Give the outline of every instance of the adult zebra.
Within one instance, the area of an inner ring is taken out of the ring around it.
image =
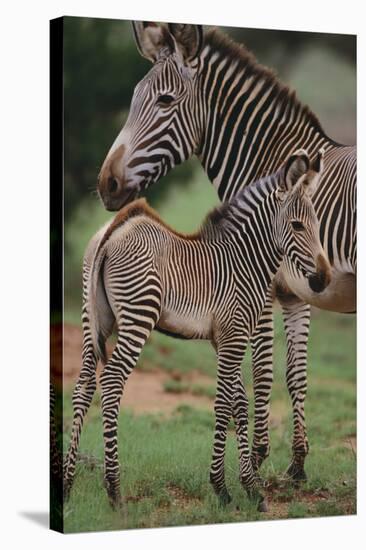
[[[312,159],[321,146],[325,150],[323,178],[313,200],[320,223],[320,238],[332,265],[332,282],[323,293],[324,280],[320,277],[308,281],[286,261],[274,281],[255,333],[251,339],[255,401],[255,422],[252,452],[253,465],[258,468],[269,452],[268,418],[273,366],[273,297],[278,298],[282,307],[287,341],[287,384],[292,403],[294,428],[292,460],[287,472],[294,479],[305,479],[304,463],[308,448],[304,410],[304,403],[307,387],[307,347],[311,305],[338,312],[354,312],[356,308],[356,149],[339,144],[327,137],[315,115],[297,99],[295,93],[282,85],[272,72],[258,64],[252,54],[215,29],[203,34],[202,26],[171,24],[167,27],[148,22],[134,22],[133,27],[137,46],[141,54],[153,63],[153,67],[135,89],[127,122],[110,149],[100,172],[98,189],[107,210],[117,210],[167,173],[172,168],[196,153],[221,200],[228,200],[249,183],[277,170],[292,150],[300,147],[307,150]]]

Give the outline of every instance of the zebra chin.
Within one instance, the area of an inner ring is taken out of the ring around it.
[[[135,186],[131,188],[126,188],[118,192],[118,194],[105,193],[101,192],[99,193],[104,206],[108,211],[117,211],[134,200],[138,195],[140,190],[140,186]]]

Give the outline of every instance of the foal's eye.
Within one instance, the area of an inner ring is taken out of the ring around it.
[[[166,94],[165,94],[158,96],[156,104],[163,106],[167,106],[171,104],[174,100],[174,97],[170,95]]]
[[[304,230],[305,228],[302,222],[298,221],[292,221],[291,224],[292,227],[295,232],[300,232]]]

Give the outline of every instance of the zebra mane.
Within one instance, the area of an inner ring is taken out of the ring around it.
[[[233,198],[213,209],[206,217],[200,229],[200,233],[205,240],[220,240],[232,232],[237,230],[245,215],[252,215],[254,204],[258,204],[258,197],[265,198],[274,188],[278,186],[283,173],[282,166],[277,173],[262,178],[241,189]]]
[[[144,216],[157,223],[174,235],[186,240],[196,240],[211,239],[215,236],[218,237],[219,233],[218,224],[212,222],[210,216],[214,216],[213,212],[209,214],[199,230],[194,233],[185,233],[177,231],[162,220],[157,211],[150,207],[145,198],[140,198],[126,205],[120,210],[107,228],[98,246],[99,251],[109,239],[116,229],[117,229],[123,225],[132,218],[140,216]]]
[[[237,63],[238,69],[244,69],[248,75],[262,76],[266,83],[276,88],[280,99],[286,104],[290,103],[303,113],[317,130],[325,135],[324,131],[318,118],[308,106],[300,101],[297,96],[295,91],[281,82],[275,71],[264,66],[259,63],[253,53],[246,48],[244,44],[237,43],[227,35],[217,28],[213,27],[204,34],[205,45],[209,46],[212,50],[219,53]]]
[[[212,210],[207,214],[201,226],[199,232],[200,239],[209,241],[222,239],[227,232],[227,230],[231,225],[229,220],[232,215],[232,204],[228,202],[225,202]]]
[[[143,199],[138,199],[120,209],[107,228],[101,240],[98,245],[98,252],[108,240],[111,236],[114,231],[125,223],[131,218],[145,213],[146,209],[149,208],[147,204],[145,199],[141,198]]]
[[[214,241],[219,241],[228,236],[230,232],[237,230],[238,224],[238,215],[242,218],[245,213],[250,214],[252,211],[254,195],[263,197],[269,193],[279,181],[279,177],[281,173],[281,169],[277,173],[263,178],[242,189],[230,200],[221,204],[209,212],[198,230],[193,233],[185,233],[177,231],[162,220],[158,213],[154,209],[150,207],[145,198],[138,199],[127,205],[120,210],[107,228],[98,246],[98,252],[109,239],[116,229],[123,225],[132,218],[140,216],[144,216],[157,223],[174,235],[185,240]]]

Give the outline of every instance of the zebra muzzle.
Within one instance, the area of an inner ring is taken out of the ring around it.
[[[106,192],[108,193],[100,192],[101,198],[105,207],[109,211],[116,211],[120,209],[124,206],[129,203],[136,198],[139,192],[139,186],[134,185],[130,187],[128,185],[121,189],[118,187],[118,183],[111,182],[110,186],[113,186],[114,191]]]
[[[310,288],[314,292],[319,293],[325,290],[325,288],[329,285],[331,278],[331,269],[329,263],[324,256],[319,255],[317,259],[317,270],[316,274],[310,276],[308,280]]]

